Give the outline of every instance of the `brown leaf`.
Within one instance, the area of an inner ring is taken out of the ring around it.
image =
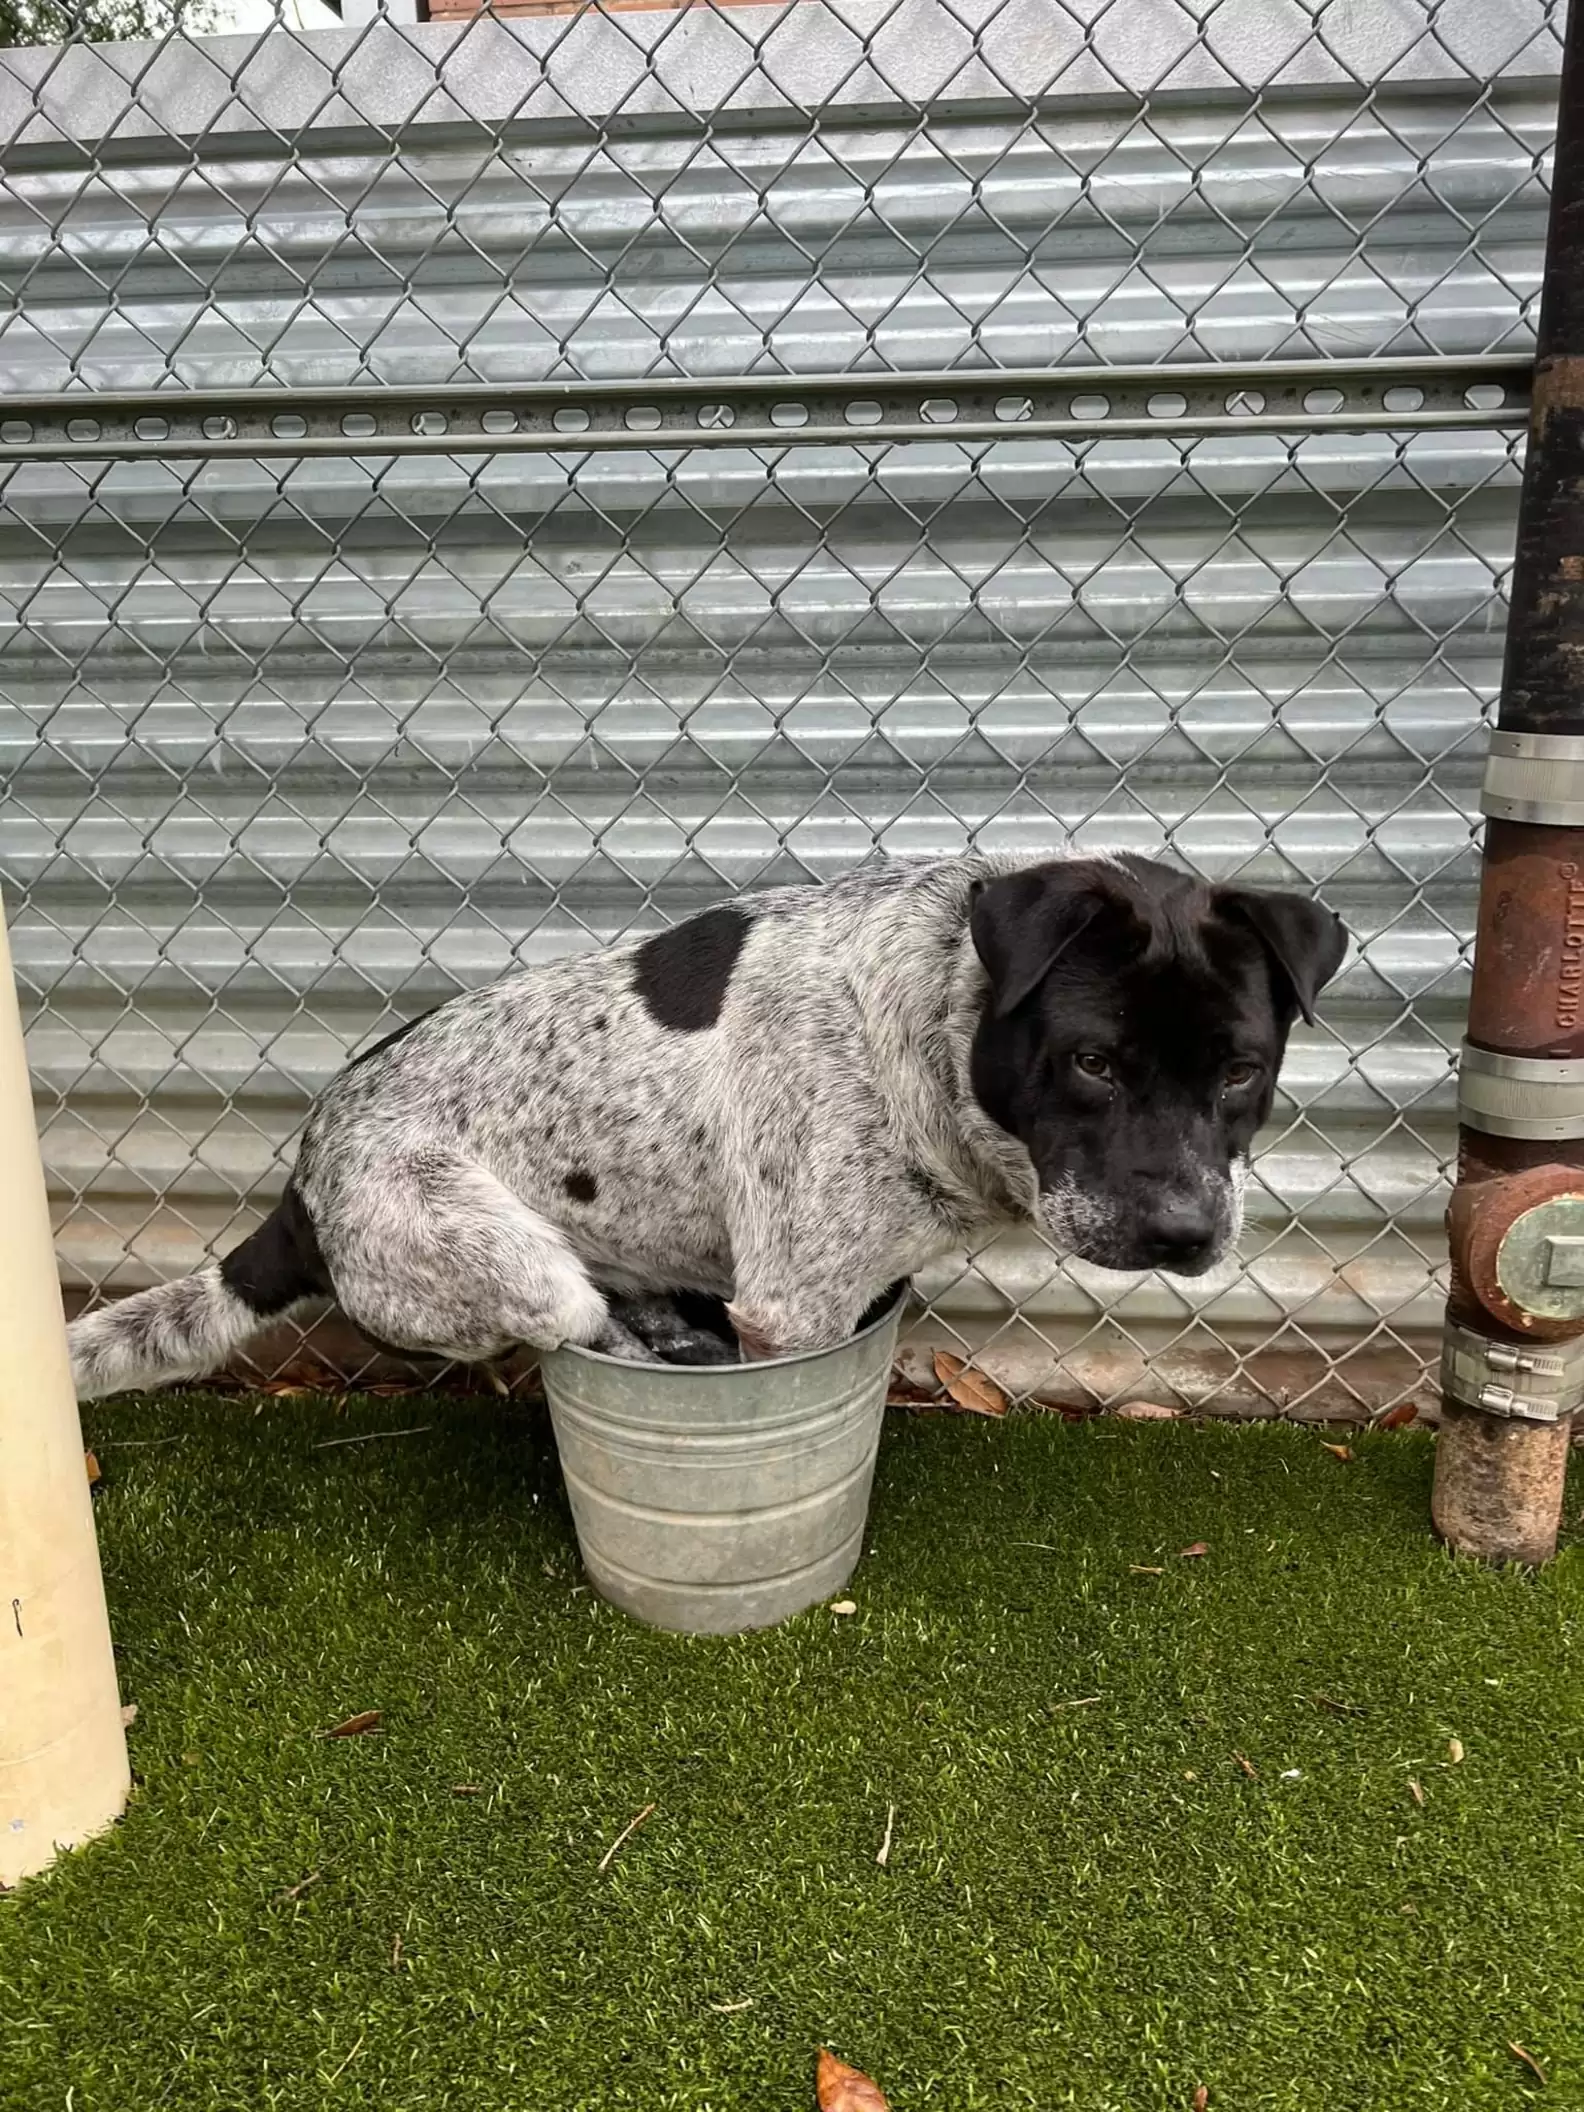
[[[267,1382],[260,1390],[270,1397],[281,1398],[306,1397],[321,1390],[309,1386],[281,1381]]]
[[[138,1714],[138,1703],[130,1702],[122,1706],[120,1714],[123,1728],[129,1728],[136,1722]]]
[[[995,1417],[1006,1415],[1008,1403],[1005,1394],[985,1375],[971,1368],[963,1359],[943,1351],[937,1351],[932,1358],[936,1376],[954,1401],[969,1412]]]
[[[819,2112],[889,2112],[888,2102],[876,2084],[865,2074],[839,2060],[826,2049],[820,2048],[817,2061],[816,2087]]]
[[[1339,1461],[1345,1463],[1351,1462],[1355,1457],[1352,1448],[1346,1444],[1323,1443],[1322,1448]]]
[[[1198,1541],[1178,1551],[1180,1558],[1198,1558],[1206,1555],[1210,1552],[1208,1543]]]
[[[1114,1411],[1116,1418],[1133,1421],[1180,1419],[1180,1410],[1172,1406],[1149,1401],[1141,1400],[1123,1404]]]
[[[1425,1794],[1421,1785],[1417,1779],[1410,1777],[1407,1781],[1407,1788],[1416,1805],[1422,1808],[1425,1803]]]
[[[1165,1573],[1163,1568],[1157,1566],[1135,1565],[1129,1565],[1129,1574],[1159,1576]]]
[[[1410,1400],[1397,1405],[1380,1418],[1375,1425],[1376,1429],[1391,1430],[1406,1427],[1414,1422],[1418,1415],[1418,1408],[1416,1403]]]
[[[1201,2084],[1196,2088],[1192,2101],[1192,2112],[1208,2112],[1209,2096],[1208,2087]]]
[[[1258,1771],[1250,1761],[1240,1752],[1234,1750],[1233,1755],[1234,1760],[1245,1776],[1252,1780],[1258,1780]]]
[[[87,1479],[90,1488],[102,1478],[102,1471],[96,1454],[89,1448],[84,1453],[84,1460]]]
[[[1456,1765],[1461,1763],[1464,1758],[1464,1748],[1461,1740],[1456,1737],[1451,1737],[1448,1742],[1448,1759],[1450,1764]]]
[[[1537,2059],[1519,2042],[1507,2041],[1508,2048],[1516,2057],[1530,2069],[1542,2086],[1546,2086],[1547,2080],[1545,2073]]]
[[[382,1725],[382,1711],[374,1709],[360,1712],[349,1717],[333,1728],[318,1734],[326,1738],[339,1738],[356,1736],[379,1730]]]

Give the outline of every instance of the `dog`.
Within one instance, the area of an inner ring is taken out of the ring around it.
[[[865,866],[827,886],[770,890],[709,909],[660,934],[522,970],[416,1018],[352,1060],[313,1104],[292,1178],[271,1216],[225,1258],[188,1277],[99,1308],[72,1324],[69,1343],[81,1398],[205,1374],[268,1324],[327,1296],[376,1344],[463,1361],[489,1360],[516,1346],[582,1345],[620,1356],[738,1355],[738,1347],[687,1316],[688,1298],[723,1300],[744,1358],[811,1350],[842,1341],[885,1288],[998,1225],[1033,1222],[1063,1252],[1111,1270],[1202,1275],[1236,1243],[1250,1148],[1268,1113],[1289,1031],[1341,965],[1347,938],[1337,917],[1305,895],[1208,885],[1151,859],[1128,855],[1025,863],[986,856]]]

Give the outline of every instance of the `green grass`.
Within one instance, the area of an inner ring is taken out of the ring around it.
[[[1087,2112],[1186,2112],[1204,2082],[1213,2112],[1584,2105],[1584,1689],[1578,1673],[1584,1553],[1531,1577],[1452,1561],[1425,1529],[1431,1445],[1419,1433],[1361,1438],[1347,1466],[1298,1429],[891,1418],[853,1618],[818,1611],[768,1634],[719,1642],[647,1633],[584,1590],[544,1417],[476,1402],[185,1399],[94,1409],[107,1483],[97,1508],[139,1785],[124,1825],[0,1904],[0,2105],[8,2112],[145,2112],[145,2108],[380,2107],[382,2112],[803,2111],[820,2042],[873,2073],[899,2112],[1081,2107]],[[425,1421],[427,1434],[325,1451],[323,1437]],[[377,1706],[384,1734],[326,1742],[316,1731]],[[601,1876],[596,1865],[627,1821],[651,1800],[657,1809]],[[1544,2093],[1506,2042],[1530,2047],[1551,2078]],[[894,1804],[890,1866],[875,1856]]]

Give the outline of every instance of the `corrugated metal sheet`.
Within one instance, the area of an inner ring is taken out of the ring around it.
[[[11,906],[69,1282],[126,1286],[184,1268],[278,1182],[305,1097],[369,1033],[509,964],[682,914],[730,889],[967,844],[1164,846],[1204,870],[1321,887],[1361,941],[1320,1032],[1298,1038],[1245,1259],[1166,1361],[1227,1383],[1229,1351],[1389,1345],[1432,1325],[1472,898],[1479,728],[1497,685],[1518,470],[1504,437],[1390,434],[827,447],[583,457],[29,465],[8,472],[0,531],[0,878]],[[105,138],[91,154],[53,128],[71,84],[10,53],[0,112],[32,124],[0,187],[0,382],[5,389],[736,372],[1524,348],[1540,258],[1554,50],[1538,13],[1471,13],[1448,59],[1443,7],[1428,48],[1372,16],[1385,87],[1353,88],[1311,26],[1257,97],[1219,80],[1139,106],[1119,96],[1162,24],[1088,87],[1047,58],[1048,108],[985,81],[861,82],[807,117],[765,31],[730,125],[655,104],[629,137],[630,104],[609,87],[564,121],[574,58],[543,23],[414,32],[431,88],[392,138],[370,136],[401,69],[360,73],[351,33],[174,51],[74,92]],[[940,1271],[937,1308],[968,1333],[996,1332],[1009,1292],[1039,1331],[1005,1339],[1019,1376],[1078,1343],[1109,1386],[1141,1383],[1129,1336],[1163,1355],[1190,1315],[1159,1283],[1125,1293],[1015,1243],[976,1271]],[[812,79],[853,30],[809,0],[796,9],[730,9],[783,24]],[[727,64],[719,18],[695,11],[694,83]],[[562,100],[501,108],[503,66]],[[580,27],[641,42],[658,18],[633,14]],[[914,8],[918,51],[938,49],[947,14]],[[1282,12],[1212,14],[1251,39]]]

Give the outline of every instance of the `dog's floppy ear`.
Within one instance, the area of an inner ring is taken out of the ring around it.
[[[1296,893],[1218,888],[1214,903],[1221,916],[1250,925],[1285,978],[1305,1024],[1314,1024],[1316,997],[1338,971],[1347,949],[1347,933],[1340,919],[1318,901]]]
[[[1004,1018],[1033,993],[1065,951],[1105,909],[1134,916],[1122,896],[1106,889],[1099,868],[1091,861],[1075,861],[1013,871],[975,884],[970,911],[970,936],[991,985],[991,1017]]]

